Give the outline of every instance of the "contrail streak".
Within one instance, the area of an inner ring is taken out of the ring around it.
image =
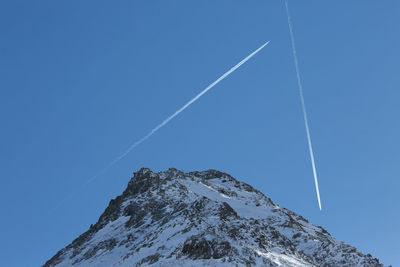
[[[292,49],[294,60],[297,78],[297,80],[300,96],[303,114],[308,143],[309,152],[311,161],[316,190],[319,207],[320,210],[322,210],[318,182],[313,150],[312,145],[309,127],[308,119],[307,115],[305,102],[304,100],[303,89],[301,80],[299,67],[296,49],[294,38],[294,36],[291,19],[288,6],[287,0],[284,0],[286,9],[288,24],[290,33]]]
[[[174,113],[163,121],[158,125],[152,129],[149,133],[128,147],[128,149],[109,163],[95,175],[86,181],[82,186],[83,187],[94,181],[97,177],[106,171],[122,159],[127,155],[135,148],[149,138],[154,134],[161,128],[171,121],[174,118],[182,112],[206,93],[237,69],[247,61],[255,55],[267,45],[268,45],[270,41],[269,40],[237,64],[212,83],[197,95],[189,101]],[[68,199],[72,197],[71,195]]]
[[[129,153],[136,147],[142,143],[150,137],[161,128],[165,125],[196,101],[203,95],[213,88],[216,85],[233,72],[252,57],[265,47],[270,42],[268,41],[265,43],[245,58],[237,64],[202,91],[174,113],[150,131],[149,133],[133,144],[123,153],[111,162],[107,167],[110,167],[126,156]]]
[[[201,97],[229,75],[237,69],[266,46],[270,42],[268,41],[265,43],[233,67],[212,83],[197,95],[189,101],[174,113],[154,128],[146,135],[139,140],[134,143],[123,153],[108,164],[104,171],[119,161],[132,151],[136,147],[142,143],[149,138],[161,128],[171,121],[174,118],[182,112]]]

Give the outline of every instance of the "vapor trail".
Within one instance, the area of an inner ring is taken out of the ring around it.
[[[182,112],[206,93],[225,78],[237,69],[261,50],[267,45],[268,45],[269,41],[265,43],[249,55],[212,83],[197,95],[189,101],[174,113],[163,121],[158,125],[152,129],[149,133],[128,147],[128,149],[109,163],[102,169],[96,174],[86,181],[82,186],[83,187],[94,181],[97,177],[106,171],[111,167],[122,159],[128,154],[135,148],[149,138],[161,128]],[[73,194],[68,198],[66,199],[72,198]]]
[[[312,145],[309,127],[308,119],[307,115],[305,102],[304,100],[303,89],[301,80],[299,67],[296,49],[294,38],[294,36],[291,19],[288,6],[287,0],[284,0],[286,9],[288,24],[290,33],[292,49],[294,60],[296,72],[297,80],[300,96],[301,101],[304,120],[307,137],[308,143],[309,152],[311,161],[315,185],[317,196],[320,211],[321,209],[322,211],[318,182],[313,150]]]

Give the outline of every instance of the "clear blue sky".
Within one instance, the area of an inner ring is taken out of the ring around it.
[[[227,172],[259,189],[278,204],[301,214],[315,224],[323,226],[335,237],[379,258],[386,264],[400,265],[400,211],[400,141],[400,74],[400,2],[395,0],[321,1],[289,1],[291,10],[320,183],[323,212],[318,210],[307,146],[284,6],[281,0],[234,1],[230,0],[206,1],[15,1],[0,2],[0,136],[1,266],[38,266],[94,224],[111,199],[122,192],[134,171],[144,166],[159,171],[172,167],[187,171],[213,168]],[[267,40],[271,40],[270,45],[125,158],[84,189],[81,185],[129,146],[244,57]],[[62,201],[79,189],[73,198]]]

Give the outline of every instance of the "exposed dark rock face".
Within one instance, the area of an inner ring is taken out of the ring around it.
[[[147,168],[143,168],[136,172],[123,193],[111,201],[97,222],[43,265],[47,267],[54,266],[183,266],[329,266],[355,266],[378,267],[383,265],[369,254],[364,255],[355,248],[335,239],[321,227],[312,225],[304,218],[288,210],[275,205],[271,200],[249,185],[238,181],[228,174],[215,170],[185,173],[173,168],[157,173]]]
[[[229,220],[229,217],[238,218],[238,216],[234,209],[230,206],[229,205],[228,203],[224,202],[223,202],[219,209],[219,215],[221,220]]]
[[[219,259],[230,254],[232,255],[236,252],[234,248],[233,249],[228,241],[219,242],[216,240],[210,240],[212,241],[207,240],[203,237],[199,236],[192,236],[183,243],[182,253],[193,259],[209,259],[213,258],[215,259]]]

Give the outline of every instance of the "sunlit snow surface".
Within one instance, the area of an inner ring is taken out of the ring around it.
[[[148,169],[141,169],[129,183],[128,188],[115,204],[117,208],[106,210],[107,216],[102,216],[96,225],[99,229],[88,231],[85,235],[62,250],[48,262],[46,266],[191,266],[250,266],[322,266],[378,266],[372,257],[364,255],[352,247],[331,237],[325,230],[309,223],[299,215],[276,205],[268,198],[248,185],[237,181],[229,175],[212,170],[203,172],[184,173],[174,169],[158,173],[152,172]],[[219,245],[208,250],[212,254],[208,257],[201,253],[197,253],[198,247],[188,252],[183,248],[194,237],[198,240]],[[215,252],[221,244],[227,249],[217,255]],[[125,212],[131,207],[136,208],[130,213]]]

